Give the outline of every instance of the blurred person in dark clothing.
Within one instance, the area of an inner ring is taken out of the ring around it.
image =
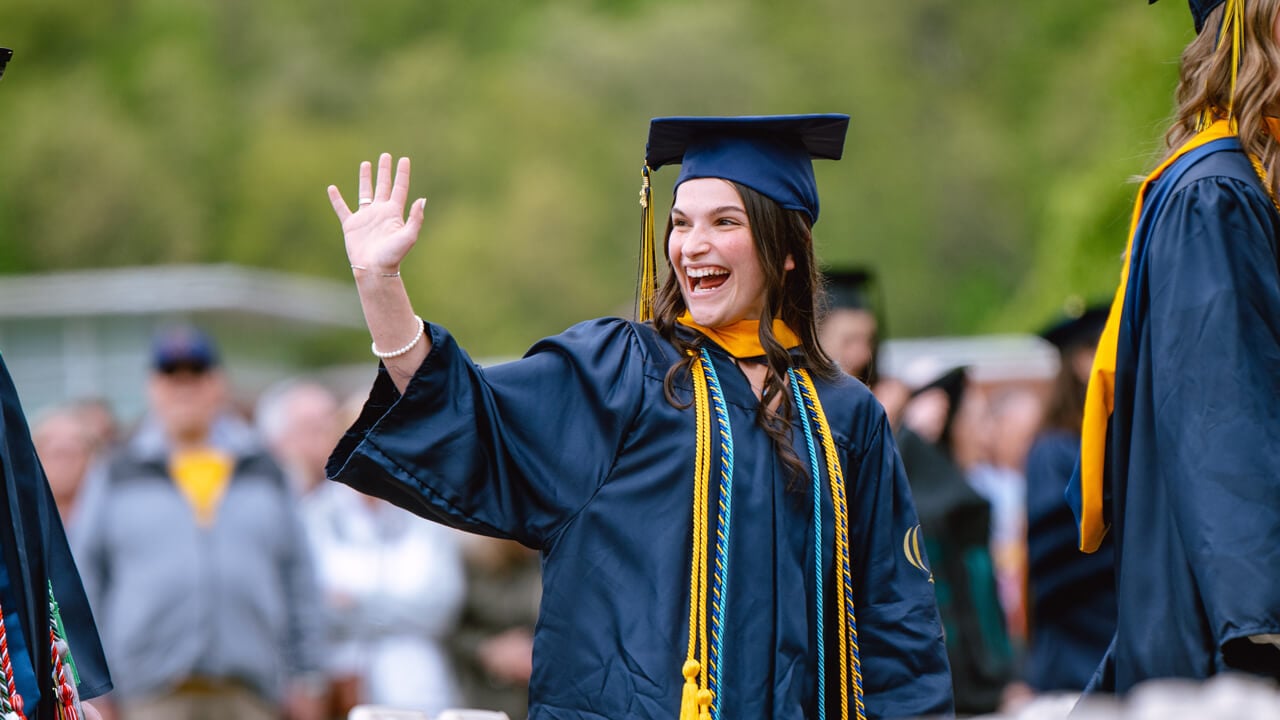
[[[541,585],[541,568],[538,553],[514,541],[477,536],[468,539],[465,548],[468,588],[463,612],[451,643],[463,696],[470,706],[504,711],[511,719],[528,716],[528,687],[532,669],[533,630],[537,620]]]
[[[956,711],[959,715],[988,713],[1000,709],[1014,676],[1013,655],[997,587],[995,567],[991,553],[992,506],[967,482],[965,466],[977,454],[974,445],[981,440],[981,429],[973,424],[981,414],[974,404],[981,400],[970,390],[966,367],[957,367],[940,374],[916,389],[905,413],[916,422],[916,428],[903,426],[896,435],[920,519],[920,534],[912,540],[921,544],[930,560],[951,668]]]
[[[1105,653],[1115,629],[1116,606],[1113,550],[1109,539],[1094,555],[1079,552],[1076,522],[1064,495],[1078,457],[1085,388],[1098,340],[1106,320],[1107,308],[1099,305],[1059,321],[1040,334],[1058,349],[1061,364],[1041,432],[1037,436],[1027,457],[1026,482],[1029,617],[1030,633],[1024,676],[1029,685],[1038,692],[1083,690]]]
[[[104,646],[117,672],[114,702],[123,720],[179,720],[211,716],[274,720],[284,713],[293,720],[319,720],[323,637],[320,604],[309,549],[286,481],[251,429],[228,409],[226,381],[213,340],[197,328],[180,326],[164,329],[155,336],[148,392],[149,411],[136,432],[90,475],[84,491],[74,538],[90,598],[102,618]]]

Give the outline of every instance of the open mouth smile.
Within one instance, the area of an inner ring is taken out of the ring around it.
[[[685,270],[688,285],[692,294],[708,293],[722,286],[728,279],[731,273],[728,269],[717,266],[705,266],[703,267],[689,267]]]

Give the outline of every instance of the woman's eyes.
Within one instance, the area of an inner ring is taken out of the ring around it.
[[[726,226],[741,225],[742,223],[735,218],[729,217],[722,217],[714,220],[713,225]],[[673,218],[672,223],[673,227],[686,227],[692,225],[687,219],[681,218]]]

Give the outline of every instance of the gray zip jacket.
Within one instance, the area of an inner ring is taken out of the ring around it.
[[[234,471],[211,526],[200,527],[190,506],[167,472],[168,442],[157,423],[148,418],[131,439],[91,473],[83,490],[71,536],[73,548],[98,624],[115,682],[115,695],[124,700],[156,696],[193,677],[241,683],[270,702],[281,703],[289,680],[319,673],[323,664],[321,605],[312,562],[293,496],[278,466],[261,447],[247,425],[229,414],[215,423],[210,443],[235,457]]]

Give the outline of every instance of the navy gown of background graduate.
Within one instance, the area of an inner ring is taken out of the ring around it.
[[[1080,434],[1060,429],[1047,429],[1038,435],[1028,453],[1026,464],[1027,545],[1030,640],[1025,663],[1024,680],[1038,692],[1083,690],[1093,676],[1114,635],[1116,620],[1115,573],[1111,538],[1106,538],[1097,552],[1085,555],[1078,548],[1078,528],[1064,494],[1079,455]]]
[[[688,624],[695,419],[693,409],[676,409],[663,395],[663,377],[678,355],[649,325],[605,318],[583,323],[535,345],[522,360],[481,369],[437,326],[428,326],[433,348],[401,397],[382,369],[362,414],[330,458],[329,477],[438,521],[474,532],[515,539],[543,553],[543,599],[535,639],[530,718],[674,718],[680,706]],[[794,720],[817,717],[814,523],[807,479],[789,478],[768,437],[755,421],[758,399],[728,353],[707,342],[725,397],[735,458],[721,697],[720,718]],[[862,383],[842,375],[837,383],[815,380],[845,472],[857,630],[867,717],[910,717],[951,711],[950,679],[927,566],[907,541],[918,530],[908,486],[882,409]],[[827,718],[836,702],[834,613],[828,603],[825,621]],[[833,543],[831,497],[823,495],[824,547]],[[793,425],[792,442],[803,461],[807,456],[805,436]],[[680,401],[692,400],[688,374],[675,383]],[[829,551],[824,553],[826,588],[835,587]]]
[[[1280,216],[1245,154],[1222,120],[1189,143],[1211,141],[1187,152],[1145,187],[1141,216],[1134,228],[1129,268],[1115,342],[1114,409],[1106,430],[1106,483],[1089,481],[1091,423],[1086,405],[1085,445],[1069,496],[1080,520],[1082,550],[1097,546],[1107,519],[1116,549],[1118,619],[1115,639],[1095,682],[1097,688],[1122,692],[1145,679],[1161,677],[1201,678],[1235,669],[1280,678],[1280,648],[1250,638],[1280,632],[1280,267],[1277,254]],[[1093,403],[1099,364],[1096,359],[1089,403]],[[1104,332],[1098,358],[1105,354],[1109,338]]]
[[[51,656],[49,587],[53,590],[65,636],[74,663],[79,696],[86,699],[101,695],[112,688],[96,627],[47,481],[36,454],[14,384],[0,356],[0,465],[3,469],[4,492],[0,494],[0,543],[3,547],[3,561],[0,565],[0,599],[16,688],[23,701],[26,716],[32,720],[54,720],[59,717]]]

